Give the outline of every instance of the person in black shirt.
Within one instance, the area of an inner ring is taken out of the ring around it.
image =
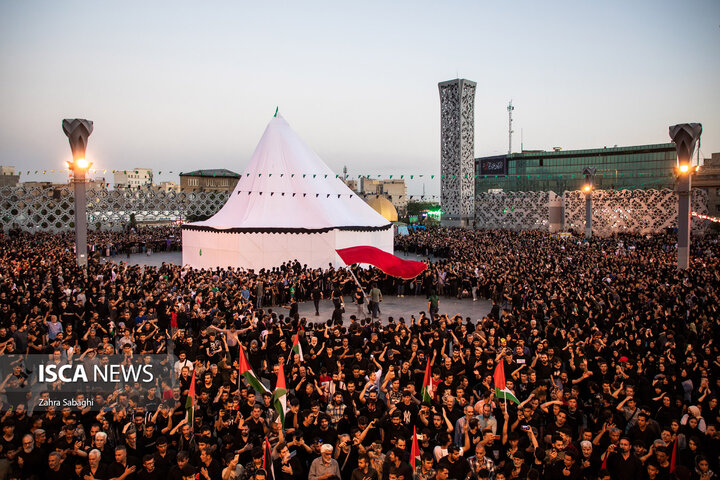
[[[48,457],[48,466],[43,475],[43,480],[66,480],[71,477],[72,466],[68,466],[62,458],[61,454],[57,452],[51,452]]]
[[[168,472],[167,479],[170,480],[184,480],[185,477],[184,472],[190,469],[193,473],[193,479],[194,477],[194,470],[190,464],[189,466],[189,457],[187,452],[182,452],[178,452],[176,459],[176,464],[171,466]]]
[[[209,448],[202,448],[200,451],[200,478],[203,480],[211,480],[220,479],[222,476],[222,467],[217,461],[213,459]]]
[[[153,455],[156,469],[160,472],[162,478],[166,477],[170,469],[176,463],[177,451],[169,449],[168,442],[165,436],[160,436],[155,443],[156,452]]]
[[[294,480],[302,478],[305,478],[306,472],[304,467],[297,456],[292,456],[286,443],[280,442],[276,447],[276,451],[278,455],[273,464],[275,476],[275,480]]]
[[[632,450],[630,440],[626,437],[622,437],[619,443],[619,451],[616,451],[615,445],[611,444],[606,453],[607,457],[607,468],[610,472],[614,480],[635,480],[641,477],[643,472],[642,463],[635,455]]]
[[[17,463],[20,468],[20,472],[23,478],[36,478],[41,471],[47,457],[42,455],[46,453],[35,446],[34,436],[30,434],[25,434],[22,439],[22,448],[17,457]]]
[[[124,445],[120,445],[115,448],[115,462],[109,465],[107,470],[107,474],[110,479],[123,478],[123,480],[135,479],[132,475],[137,469],[136,465],[130,463],[128,457],[127,450]]]
[[[84,466],[81,474],[84,479],[87,476],[97,480],[108,480],[112,477],[108,477],[107,466],[101,462],[101,454],[98,450],[94,449],[88,453],[88,464]]]
[[[320,286],[316,283],[311,293],[311,298],[312,298],[315,310],[315,315],[319,317],[319,303],[322,298],[323,298],[323,294],[319,287]]]
[[[143,458],[143,466],[136,474],[137,480],[159,480],[162,478],[161,473],[156,467],[154,459],[152,455],[145,455]]]
[[[461,480],[465,479],[470,471],[470,466],[467,460],[461,456],[461,452],[459,447],[455,445],[451,445],[448,449],[448,455],[442,458],[438,463],[439,466],[443,466],[448,468],[449,474],[448,479],[453,480]]]

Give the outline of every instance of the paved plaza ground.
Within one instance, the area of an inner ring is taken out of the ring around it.
[[[412,313],[417,319],[421,310],[427,312],[427,299],[423,296],[407,296],[400,298],[393,296],[384,296],[381,306],[381,319],[384,323],[390,315],[396,320],[403,316],[408,324]],[[446,313],[450,316],[460,313],[465,317],[470,316],[475,322],[490,312],[493,303],[488,300],[480,299],[474,303],[471,299],[459,299],[443,297],[440,301],[440,313]],[[315,316],[313,302],[302,302],[299,307],[299,313],[310,321],[321,319],[326,320],[331,317],[333,307],[330,300],[322,300],[320,306],[320,316]],[[356,306],[349,304],[349,298],[345,296],[346,308],[345,321],[347,325],[349,316],[357,313]]]
[[[385,296],[381,305],[381,318],[384,322],[390,316],[395,318],[404,317],[409,324],[411,313],[417,317],[420,311],[427,311],[427,299],[423,296],[407,296],[400,298],[393,296]],[[463,299],[447,298],[443,297],[440,302],[440,312],[451,316],[458,313],[464,316],[469,316],[476,321],[489,313],[493,304],[489,301],[482,298],[475,302],[470,299]],[[163,263],[182,264],[182,252],[159,252],[148,256],[144,254],[119,255],[109,260],[116,262],[124,262],[133,265],[159,266]],[[315,316],[313,302],[304,302],[299,305],[299,312],[301,316],[307,317],[309,321],[326,320],[330,318],[333,308],[330,300],[321,300],[319,310],[321,315]],[[345,296],[346,308],[345,320],[347,324],[350,315],[357,313],[356,306],[351,304],[351,299]],[[416,260],[421,258],[411,254],[407,256],[401,254],[403,259]],[[276,311],[287,312],[287,310],[275,307]]]

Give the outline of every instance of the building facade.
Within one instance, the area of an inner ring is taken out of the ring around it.
[[[241,175],[226,169],[208,169],[182,173],[180,173],[180,187],[181,191],[193,191],[197,192],[220,191],[225,191],[232,192],[239,180]]]
[[[169,181],[163,181],[158,184],[153,186],[153,190],[164,192],[181,192],[181,187],[178,183]]]
[[[475,158],[475,185],[476,193],[499,191],[551,191],[561,195],[565,191],[581,190],[585,180],[582,172],[585,167],[596,167],[595,189],[612,190],[659,189],[674,187],[674,169],[677,159],[675,145],[671,143],[582,150],[527,151],[505,155]]]
[[[153,185],[153,173],[152,169],[142,168],[137,168],[130,170],[118,170],[114,171],[114,188],[119,189],[127,188],[132,189],[147,188]]]
[[[441,106],[441,203],[443,212],[441,222],[442,226],[471,226],[475,215],[474,154],[474,102],[476,83],[465,79],[457,79],[438,83]]]
[[[0,166],[0,187],[5,186],[14,186],[18,185],[19,181],[20,175],[15,173],[15,167],[9,166]]]
[[[692,178],[692,187],[703,190],[707,193],[708,205],[708,216],[720,217],[720,153],[713,153],[711,157],[704,160],[704,164]]]

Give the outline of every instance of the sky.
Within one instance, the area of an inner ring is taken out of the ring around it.
[[[478,82],[475,103],[475,155],[506,154],[508,146],[507,102],[515,105],[513,151],[524,149],[579,149],[669,142],[668,125],[687,122],[702,122],[701,155],[720,151],[720,0],[552,1],[335,2],[151,1],[94,2],[29,0],[0,2],[0,163],[24,171],[21,180],[63,180],[63,175],[25,175],[25,171],[61,169],[72,154],[60,124],[63,118],[87,118],[95,122],[86,157],[112,182],[111,169],[154,168],[157,180],[178,181],[177,172],[205,168],[226,168],[242,173],[276,107],[305,142],[338,174],[346,164],[351,175],[427,175],[440,173],[440,106],[437,82],[460,77]],[[438,180],[408,180],[409,194],[439,194]]]

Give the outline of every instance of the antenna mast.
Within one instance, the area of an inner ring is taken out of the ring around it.
[[[512,152],[512,136],[513,132],[512,127],[512,113],[514,109],[514,107],[512,104],[512,100],[510,100],[510,101],[507,108],[508,112],[509,124],[508,132],[509,136],[509,141],[508,154],[509,156]]]

